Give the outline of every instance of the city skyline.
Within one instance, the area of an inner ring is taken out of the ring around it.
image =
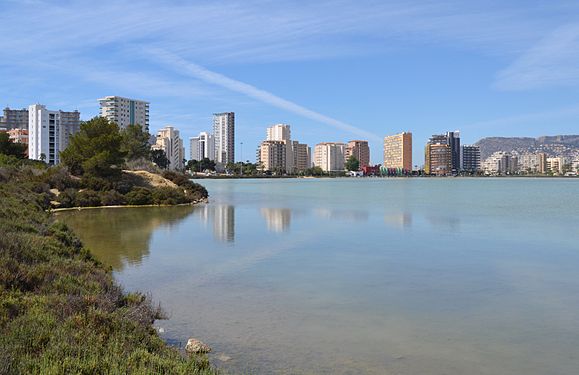
[[[462,129],[464,145],[487,136],[539,136],[549,134],[572,134],[577,127],[579,108],[576,98],[579,85],[576,64],[579,39],[579,4],[572,2],[515,1],[504,4],[477,1],[467,3],[447,0],[435,3],[423,1],[386,3],[342,1],[339,7],[325,1],[297,6],[288,2],[221,2],[217,4],[176,2],[132,4],[125,2],[90,4],[79,2],[3,2],[0,6],[0,40],[8,52],[0,65],[3,78],[4,105],[19,109],[38,101],[50,107],[81,111],[83,121],[99,114],[93,99],[112,94],[151,101],[150,130],[152,134],[168,124],[181,129],[184,140],[205,130],[213,112],[230,111],[236,112],[239,143],[258,146],[264,125],[290,123],[301,141],[312,145],[325,140],[369,139],[373,164],[379,163],[381,137],[412,129],[415,144],[424,144],[435,129]],[[421,152],[415,146],[413,160],[422,160]],[[25,16],[34,29],[18,22]],[[102,19],[107,19],[107,29],[102,28]],[[322,135],[332,133],[331,139]]]

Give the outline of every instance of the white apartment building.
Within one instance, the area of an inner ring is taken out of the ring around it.
[[[550,157],[552,158],[547,158],[547,170],[552,173],[562,175],[563,173],[564,168],[565,164],[565,159],[561,157]]]
[[[196,137],[190,137],[190,160],[201,160],[205,158],[211,160],[215,160],[215,153],[214,149],[215,143],[214,136],[206,132],[202,132]]]
[[[235,162],[235,117],[234,112],[226,112],[222,113],[217,113],[213,115],[213,123],[214,149],[215,161],[222,165]]]
[[[483,162],[482,167],[483,171],[488,174],[502,174],[509,173],[509,174],[517,172],[519,170],[518,165],[518,157],[508,152],[499,151],[494,153],[488,158]]]
[[[125,128],[129,125],[133,125],[137,124],[142,126],[147,132],[149,129],[149,102],[117,96],[107,96],[98,100],[100,104],[100,116],[106,118],[110,121],[116,123],[121,129]]]
[[[345,154],[346,146],[344,143],[325,142],[316,145],[314,151],[314,165],[319,167],[325,171],[344,171]]]
[[[28,151],[29,159],[42,160],[49,164],[54,165],[61,163],[59,153],[65,149],[68,145],[70,136],[78,132],[80,127],[80,113],[77,111],[69,112],[48,110],[44,105],[36,104],[28,107]]]
[[[169,170],[180,170],[184,168],[183,160],[185,153],[183,146],[183,143],[179,135],[179,131],[171,126],[166,126],[166,127],[158,131],[156,138],[156,142],[152,147],[153,150],[163,150],[169,162]]]

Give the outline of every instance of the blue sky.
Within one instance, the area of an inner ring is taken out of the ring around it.
[[[414,132],[414,164],[423,164],[423,146],[431,134],[460,129],[464,145],[486,136],[532,136],[579,133],[579,1],[400,1],[184,1],[80,1],[0,0],[0,105],[20,108],[39,102],[53,109],[80,110],[83,120],[98,115],[98,97],[118,95],[151,101],[151,131],[169,124],[179,128],[184,139],[210,129],[212,112],[236,111],[237,160],[241,155],[239,143],[243,141],[243,159],[254,160],[257,145],[265,136],[265,127],[275,123],[291,123],[293,138],[312,145],[324,141],[370,140],[373,163],[381,162],[381,137],[403,131]]]

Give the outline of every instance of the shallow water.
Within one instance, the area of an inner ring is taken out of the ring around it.
[[[211,195],[210,204],[191,207],[105,209],[58,213],[59,218],[68,223],[100,260],[114,268],[115,276],[127,290],[149,291],[171,316],[169,320],[157,322],[168,342],[183,345],[189,336],[199,338],[214,348],[210,358],[216,366],[240,373],[423,374],[578,374],[579,361],[579,180],[563,179],[332,179],[202,180]]]

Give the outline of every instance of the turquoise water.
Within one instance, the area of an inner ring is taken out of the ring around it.
[[[211,195],[210,204],[191,207],[92,210],[59,214],[103,261],[115,268],[115,277],[129,290],[149,291],[162,305],[171,318],[155,323],[169,342],[183,345],[189,336],[198,338],[214,347],[210,359],[216,366],[241,373],[416,374],[578,374],[579,361],[579,179],[456,179],[368,179],[202,180]]]

